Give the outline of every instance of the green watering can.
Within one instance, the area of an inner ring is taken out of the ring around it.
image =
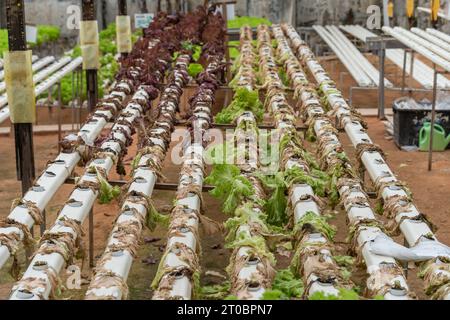
[[[439,124],[435,124],[434,128],[433,145],[433,150],[438,152],[445,151],[447,147],[450,143],[450,135],[446,137],[445,129],[441,126]],[[429,151],[430,140],[431,134],[430,135],[431,127],[431,123],[426,122],[420,131],[419,140],[419,151]]]

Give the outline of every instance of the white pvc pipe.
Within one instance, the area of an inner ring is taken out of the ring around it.
[[[422,85],[425,89],[432,89],[433,85],[433,69],[425,64],[417,58],[414,61],[413,74],[413,78]],[[340,26],[340,28],[357,38],[366,43],[368,37],[377,37],[377,35],[360,26],[355,26],[349,25],[347,26]],[[401,49],[388,49],[386,52],[386,57],[403,70],[404,60],[404,51]],[[438,87],[443,89],[450,88],[450,81],[445,76],[438,74]],[[406,74],[410,75],[411,67],[411,53],[408,52],[407,55]]]
[[[431,34],[421,29],[417,28],[411,28],[411,30],[410,31],[428,41],[434,44],[447,51],[447,53],[450,49],[450,43],[447,42],[443,40],[438,37]]]
[[[327,28],[330,32],[335,38],[337,43],[340,43],[342,49],[351,54],[353,58],[360,66],[363,71],[367,74],[374,84],[377,87],[379,82],[380,73],[370,62],[346,36],[340,31],[338,27],[334,26],[327,26]],[[393,87],[393,84],[389,80],[385,78],[384,80],[386,88]],[[336,39],[341,39],[339,41]]]
[[[82,63],[82,57],[78,57],[58,71],[50,76],[35,87],[35,95],[38,96],[43,93],[49,89],[63,78],[68,74],[78,68]],[[0,124],[9,118],[10,114],[9,108],[7,106],[0,110]],[[0,97],[0,105],[4,102],[3,97]],[[4,98],[7,103],[7,97]]]
[[[355,147],[362,142],[367,143],[371,143],[369,136],[361,130],[362,126],[358,121],[352,121],[349,115],[350,108],[335,87],[331,85],[330,79],[326,72],[316,61],[312,52],[308,47],[304,46],[299,50],[300,58],[307,57],[307,64],[319,84],[321,84],[330,105],[337,113],[337,119],[340,119],[343,124],[346,132]],[[378,152],[364,152],[361,159],[372,181],[380,183],[389,182],[396,182],[397,179],[391,170],[382,158],[382,155]],[[432,235],[434,240],[428,240],[439,245],[428,224],[423,221],[414,221],[407,219],[402,221],[399,227],[410,247],[414,246],[428,238]],[[385,201],[390,199],[394,195],[404,196],[408,195],[403,187],[389,187],[391,186],[380,189],[382,197]],[[400,212],[395,219],[398,224],[401,220],[401,217],[406,216],[414,217],[418,215],[419,211],[413,204],[406,212]],[[285,26],[286,32],[291,39],[298,42],[299,35],[291,26]],[[384,31],[397,37],[408,43],[401,35],[389,28],[383,28]],[[436,270],[433,275],[435,278],[440,271]],[[446,298],[450,298],[449,294]]]
[[[14,285],[10,297],[11,300],[38,300],[42,297],[47,300],[52,289],[52,285],[47,274],[47,269],[36,268],[37,263],[46,263],[47,268],[52,269],[56,274],[60,273],[65,264],[64,258],[59,253],[52,253],[50,254],[36,254],[19,282]],[[75,204],[71,203],[66,204],[61,211],[55,223],[49,232],[53,233],[64,232],[70,232],[75,240],[79,235],[70,227],[62,227],[57,221],[66,218],[72,219],[82,224],[92,209],[98,193],[90,189],[83,189],[75,188],[68,199],[79,201]],[[115,131],[116,128],[121,127],[129,132],[135,119],[142,115],[143,110],[134,107],[136,103],[131,101],[124,110],[123,114],[128,114],[129,116],[119,118],[131,124],[127,126],[116,124],[112,130],[112,140],[108,140],[101,145],[100,149],[105,151],[110,150],[115,150],[118,155],[121,151],[121,144],[116,141],[117,139],[126,144],[126,136],[120,131]],[[91,162],[91,166],[103,169],[108,175],[114,164],[112,156],[107,156],[104,158],[95,159]],[[45,280],[47,285],[43,288],[37,286],[25,289],[25,282],[31,278],[36,278]],[[97,175],[89,173],[88,169],[80,179],[81,183],[86,181],[97,182]],[[144,96],[148,99],[148,94],[141,88],[135,95]]]
[[[47,167],[44,173],[37,179],[35,184],[39,188],[33,188],[25,194],[24,199],[25,200],[34,202],[41,212],[45,209],[51,199],[59,188],[66,180],[75,168],[81,158],[78,152],[72,153],[60,153],[53,163]],[[88,145],[91,145],[101,132],[107,123],[104,116],[109,120],[113,118],[113,114],[109,111],[97,110],[90,121],[83,126],[77,136],[82,138]],[[31,229],[35,222],[29,214],[27,209],[19,206],[12,209],[8,219],[22,223]],[[10,253],[5,246],[0,246],[0,268],[2,268],[10,256]],[[20,241],[22,241],[24,236],[21,230],[17,228],[0,228],[0,233],[6,234],[15,233],[20,236]],[[77,67],[75,63],[80,63],[79,58],[77,61],[73,61],[73,65],[66,68]]]
[[[386,33],[392,36],[401,42],[408,47],[416,51],[421,54],[425,57],[446,70],[450,72],[450,62],[429,49],[427,44],[424,40],[420,43],[414,41],[409,37],[406,36],[404,32],[400,31],[397,28],[395,29],[384,27],[383,30]]]
[[[119,225],[128,222],[135,221],[139,224],[139,217],[134,216],[128,208],[135,209],[144,221],[148,214],[147,208],[142,205],[133,203],[126,198],[121,211],[121,212],[112,231],[107,244],[107,248],[103,256],[102,261],[108,256],[108,260],[101,266],[97,266],[97,271],[101,274],[96,273],[91,281],[91,285],[86,293],[86,296],[93,296],[100,300],[107,297],[113,297],[118,300],[123,299],[125,295],[121,288],[116,286],[96,288],[90,287],[97,281],[101,280],[103,276],[102,273],[110,273],[126,282],[134,259],[131,252],[125,249],[110,255],[108,248],[111,246],[124,243],[116,236],[120,231]],[[134,191],[149,197],[152,196],[157,179],[157,172],[143,169],[150,161],[154,161],[151,154],[141,156],[139,163],[139,167],[133,174],[133,182],[127,191],[127,194]],[[171,127],[163,126],[151,129],[149,133],[149,141],[159,139],[161,135],[161,131],[171,134]],[[176,105],[166,103],[160,99],[159,108],[163,111],[167,111],[171,114],[176,112]],[[176,72],[174,82],[183,81]],[[169,91],[173,88],[169,87],[165,90]],[[134,240],[138,242],[139,238]]]
[[[411,40],[433,52],[437,54],[443,58],[448,61],[450,60],[450,53],[444,49],[443,50],[440,46],[433,43],[428,39],[426,38],[422,38],[414,33],[400,27],[395,27],[394,30],[400,33]]]
[[[439,38],[444,41],[450,44],[450,35],[447,34],[438,30],[431,28],[427,28],[426,31],[427,32],[432,35]]]
[[[51,56],[48,56],[33,63],[32,66],[32,72],[34,73],[38,71],[47,65],[54,62],[55,61],[55,57]],[[0,80],[4,80],[4,70],[3,70],[1,71],[0,72]]]
[[[357,67],[355,66],[355,62],[353,61],[340,50],[339,46],[334,43],[333,38],[329,34],[323,27],[319,26],[313,26],[314,29],[321,37],[334,52],[346,67],[360,87],[366,87],[374,85],[367,75]]]
[[[64,57],[57,62],[44,69],[33,76],[33,81],[35,84],[40,82],[51,74],[53,73],[71,61],[71,57]],[[7,83],[4,82],[0,83],[0,92],[4,92],[6,89],[6,84]]]

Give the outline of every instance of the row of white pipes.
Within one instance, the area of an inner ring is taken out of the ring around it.
[[[417,36],[413,33],[409,31],[399,27],[392,28],[390,27],[383,27],[383,32],[395,38],[401,42],[406,46],[412,49],[442,68],[447,71],[450,71],[450,54],[438,46],[422,38]]]
[[[33,76],[33,82],[36,84],[42,81],[71,61],[71,57],[65,57],[54,63],[37,73]],[[8,100],[7,99],[7,95],[5,92],[0,98],[0,108],[6,105]],[[4,92],[6,89],[6,85],[4,82],[0,84],[0,92]]]
[[[38,57],[36,56],[32,56],[32,69],[33,73],[34,73],[38,71],[47,65],[54,62],[55,61],[55,57],[51,56],[48,56],[38,60]],[[3,81],[5,75],[4,70],[1,70],[0,73],[0,81]],[[4,83],[2,82],[0,84],[1,85]]]
[[[215,99],[215,90],[204,87],[212,83],[199,83],[199,88],[193,99],[192,110],[194,120],[191,126],[193,133],[189,144],[184,151],[183,165],[181,170],[176,203],[171,215],[171,222],[169,228],[169,237],[165,253],[158,270],[160,277],[154,281],[153,286],[157,287],[153,296],[153,300],[181,299],[188,300],[195,298],[194,294],[196,290],[195,275],[200,273],[199,254],[201,247],[199,239],[199,226],[202,207],[202,198],[200,194],[203,189],[203,185],[205,168],[203,143],[206,130],[210,129],[213,120],[212,115],[212,109]],[[217,79],[218,74],[215,74],[224,55],[212,57],[206,71],[211,77]]]
[[[430,90],[433,86],[433,69],[415,57],[412,68],[413,78],[425,88]],[[346,25],[344,26],[340,26],[341,29],[365,43],[369,37],[376,37],[378,36],[361,26],[357,25]],[[386,57],[394,63],[398,67],[403,70],[404,64],[404,50],[400,49],[386,49]],[[438,75],[437,84],[440,89],[450,88],[450,81],[442,75]],[[407,51],[406,62],[406,74],[411,75],[411,53]]]
[[[429,265],[431,266],[425,276],[425,284],[428,290],[432,283],[435,288],[444,287],[450,276],[449,265],[439,258],[439,254],[449,249],[437,240],[429,225],[412,202],[407,189],[399,182],[392,171],[384,160],[381,153],[375,149],[361,152],[361,160],[385,205],[385,210],[390,206],[394,205],[393,217],[410,248],[422,250],[423,254],[429,256]],[[305,64],[320,86],[323,93],[340,126],[344,128],[355,149],[365,145],[373,145],[372,141],[358,119],[352,117],[352,110],[336,87],[334,83],[323,68],[319,64],[311,50],[301,38],[292,26],[283,25],[284,30],[290,40],[299,59]],[[450,299],[450,292],[445,292],[439,299]]]
[[[378,87],[379,81],[380,73],[356,47],[352,42],[348,40],[336,26],[328,26],[324,27],[320,26],[313,26],[314,29],[330,47],[344,64],[357,82],[359,86],[366,87]],[[393,87],[393,84],[389,80],[384,79],[386,87]]]
[[[110,171],[118,159],[118,157],[130,143],[127,136],[131,136],[135,121],[147,112],[151,101],[144,87],[140,87],[119,117],[117,123],[113,126],[110,137],[104,142],[87,166],[85,172],[80,178],[76,186],[58,216],[53,226],[42,237],[39,248],[36,252],[29,266],[19,281],[13,286],[10,299],[14,300],[48,299],[54,291],[57,284],[55,280],[66,264],[72,260],[80,246],[82,234],[80,228],[91,211],[99,194],[100,183],[99,174],[106,180]]]
[[[292,262],[301,266],[299,272],[300,272],[305,285],[304,296],[309,297],[320,291],[326,295],[339,295],[339,288],[343,286],[339,273],[339,269],[334,260],[330,249],[333,245],[325,235],[315,230],[309,230],[303,232],[301,237],[296,244],[300,254],[294,257],[300,260]],[[296,119],[294,110],[289,106],[285,92],[279,89],[283,87],[282,82],[279,77],[269,34],[269,30],[267,28],[265,47],[266,51],[264,68],[271,70],[266,72],[268,87],[268,92],[277,92],[268,97],[270,106],[268,107],[274,118],[278,118],[276,126],[280,131],[280,139],[289,134],[298,135],[295,126]],[[305,216],[312,213],[321,217],[321,208],[313,189],[309,184],[293,184],[289,191],[289,199],[293,212],[294,225],[300,223]],[[291,140],[284,150],[280,150],[280,157],[282,161],[280,170],[285,171],[294,168],[298,168],[306,174],[311,172],[306,159],[299,157],[298,152],[304,147]],[[296,84],[307,84],[307,79],[301,74],[290,74]],[[284,44],[279,42],[280,28],[275,26],[273,30],[275,36],[278,41],[278,47],[281,51]],[[287,59],[285,50],[277,57],[281,59]],[[324,271],[327,271],[327,277],[324,276]]]
[[[382,294],[386,300],[408,299],[408,287],[400,265],[393,258],[375,254],[370,251],[370,245],[372,240],[379,236],[385,236],[379,226],[367,226],[367,222],[376,222],[376,217],[371,207],[367,195],[363,190],[361,183],[358,179],[348,179],[351,177],[344,177],[340,182],[339,192],[347,214],[349,225],[356,228],[354,236],[358,244],[357,253],[364,259],[369,277],[367,281],[367,294],[369,298]],[[321,104],[320,99],[315,90],[305,85],[308,81],[306,76],[302,69],[300,64],[290,48],[281,28],[273,25],[273,31],[278,43],[279,57],[285,57],[285,69],[290,77],[291,83],[301,103],[301,112],[307,122],[312,121],[318,139],[321,146],[319,156],[327,161],[329,165],[338,162],[338,151],[343,149],[339,139],[333,131],[331,122],[325,118],[325,112]],[[301,82],[295,81],[302,78]]]
[[[29,190],[21,200],[21,204],[13,208],[11,212],[7,217],[8,221],[18,223],[17,227],[11,222],[10,226],[0,227],[0,237],[18,237],[17,241],[9,248],[5,245],[0,245],[0,268],[2,268],[12,254],[16,253],[19,245],[24,239],[26,235],[19,227],[24,225],[29,230],[36,224],[40,224],[40,219],[37,219],[31,215],[31,209],[35,209],[41,213],[43,212],[57,191],[72,173],[76,166],[82,159],[109,121],[113,120],[118,116],[127,97],[135,92],[129,80],[125,79],[118,82],[112,90],[111,93],[98,103],[96,110],[76,135],[69,135],[64,140],[71,145],[67,148],[63,146],[63,151],[46,167],[41,175],[37,179],[34,187]],[[82,61],[81,57],[68,65],[68,69],[58,75],[53,75],[43,83],[35,89],[41,91],[59,81],[72,68],[78,67]],[[136,75],[143,72],[140,67],[130,68],[130,74]],[[159,44],[156,40],[149,45],[153,47]]]
[[[78,57],[69,63],[60,64],[56,63],[55,66],[50,66],[49,68],[42,71],[46,73],[46,75],[42,74],[36,79],[35,83],[40,83],[35,86],[35,95],[38,96],[42,94],[48,90],[53,86],[62,80],[65,76],[69,74],[78,68],[82,63],[82,57]],[[10,109],[6,106],[0,110],[0,124],[9,118],[10,114]],[[7,106],[7,96],[5,95],[0,98],[0,105]],[[58,70],[57,67],[62,69]]]
[[[160,172],[156,171],[162,167],[169,143],[166,139],[171,137],[175,123],[176,111],[180,101],[182,90],[188,80],[185,76],[190,59],[189,55],[180,55],[177,60],[173,74],[173,79],[163,92],[157,108],[160,115],[143,143],[143,147],[138,166],[133,173],[131,182],[124,198],[120,214],[110,235],[105,251],[96,266],[94,275],[86,294],[86,299],[94,300],[111,299],[119,300],[127,298],[126,289],[126,282],[135,256],[135,251],[139,244],[140,237],[150,210],[150,203],[146,203],[146,199],[151,197]]]
[[[242,300],[257,300],[261,299],[264,293],[268,288],[268,281],[271,282],[269,271],[274,266],[269,266],[270,262],[256,252],[253,247],[247,246],[235,247],[230,259],[229,275],[231,279],[231,294]],[[257,170],[259,166],[258,161],[258,141],[257,122],[255,116],[250,112],[246,112],[236,120],[236,124],[237,128],[233,137],[237,142],[239,152],[243,151],[242,148],[248,148],[248,156],[243,163],[236,164],[241,170],[242,175],[246,177],[251,182],[255,192],[254,197],[262,200],[265,196],[261,193],[262,189],[261,183],[258,178],[251,177],[251,173]],[[248,26],[241,27],[241,65],[236,77],[239,77],[239,85],[245,87],[249,90],[254,90],[256,83],[255,72],[253,68],[257,61],[258,57],[254,52],[254,48],[252,44],[253,38],[253,34],[252,29]],[[262,237],[249,224],[258,222],[249,217],[245,223],[241,224],[233,237],[238,238],[242,237],[247,238]],[[263,213],[262,208],[253,201],[249,201],[245,198],[241,205],[248,205],[252,211],[258,215]]]

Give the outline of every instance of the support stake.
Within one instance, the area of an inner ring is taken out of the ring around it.
[[[24,195],[30,188],[35,177],[35,168],[33,146],[33,131],[31,123],[17,123],[13,125],[14,127],[16,162],[17,177],[22,185],[22,195]],[[8,34],[9,50],[12,51],[27,51],[25,23],[24,0],[6,0],[6,13]]]

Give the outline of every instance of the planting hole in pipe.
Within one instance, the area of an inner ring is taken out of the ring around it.
[[[249,283],[247,287],[249,292],[256,292],[260,290],[261,288],[261,287],[260,283],[256,282],[257,281],[253,281]]]
[[[401,297],[406,296],[407,294],[407,290],[404,288],[391,288],[389,292],[394,296]]]
[[[56,174],[50,171],[46,171],[45,174],[46,178],[47,177],[53,178],[56,177]]]
[[[66,163],[66,161],[64,160],[56,160],[54,163],[54,164],[59,165],[65,165]]]
[[[39,185],[36,185],[32,187],[32,191],[35,192],[44,192],[45,190],[45,188],[44,187]]]
[[[34,294],[25,289],[22,289],[17,291],[17,297],[22,300],[29,300],[33,298],[34,296]]]
[[[118,250],[120,251],[112,251],[111,254],[113,257],[120,257],[124,255],[124,251],[122,250]]]
[[[249,266],[254,266],[259,264],[260,260],[259,258],[255,256],[252,256],[248,259],[247,264]]]
[[[74,200],[71,201],[70,199],[68,205],[73,208],[79,208],[83,206],[83,202]]]
[[[182,234],[185,234],[190,232],[190,229],[188,227],[182,226],[184,227],[180,227],[179,230]]]
[[[33,270],[38,271],[43,271],[48,269],[48,263],[44,261],[36,261],[33,266]]]
[[[137,177],[139,178],[136,178],[134,182],[138,184],[142,184],[147,183],[147,180],[146,179],[142,177]]]
[[[105,159],[96,159],[95,158],[94,163],[98,165],[102,165],[106,163]]]

